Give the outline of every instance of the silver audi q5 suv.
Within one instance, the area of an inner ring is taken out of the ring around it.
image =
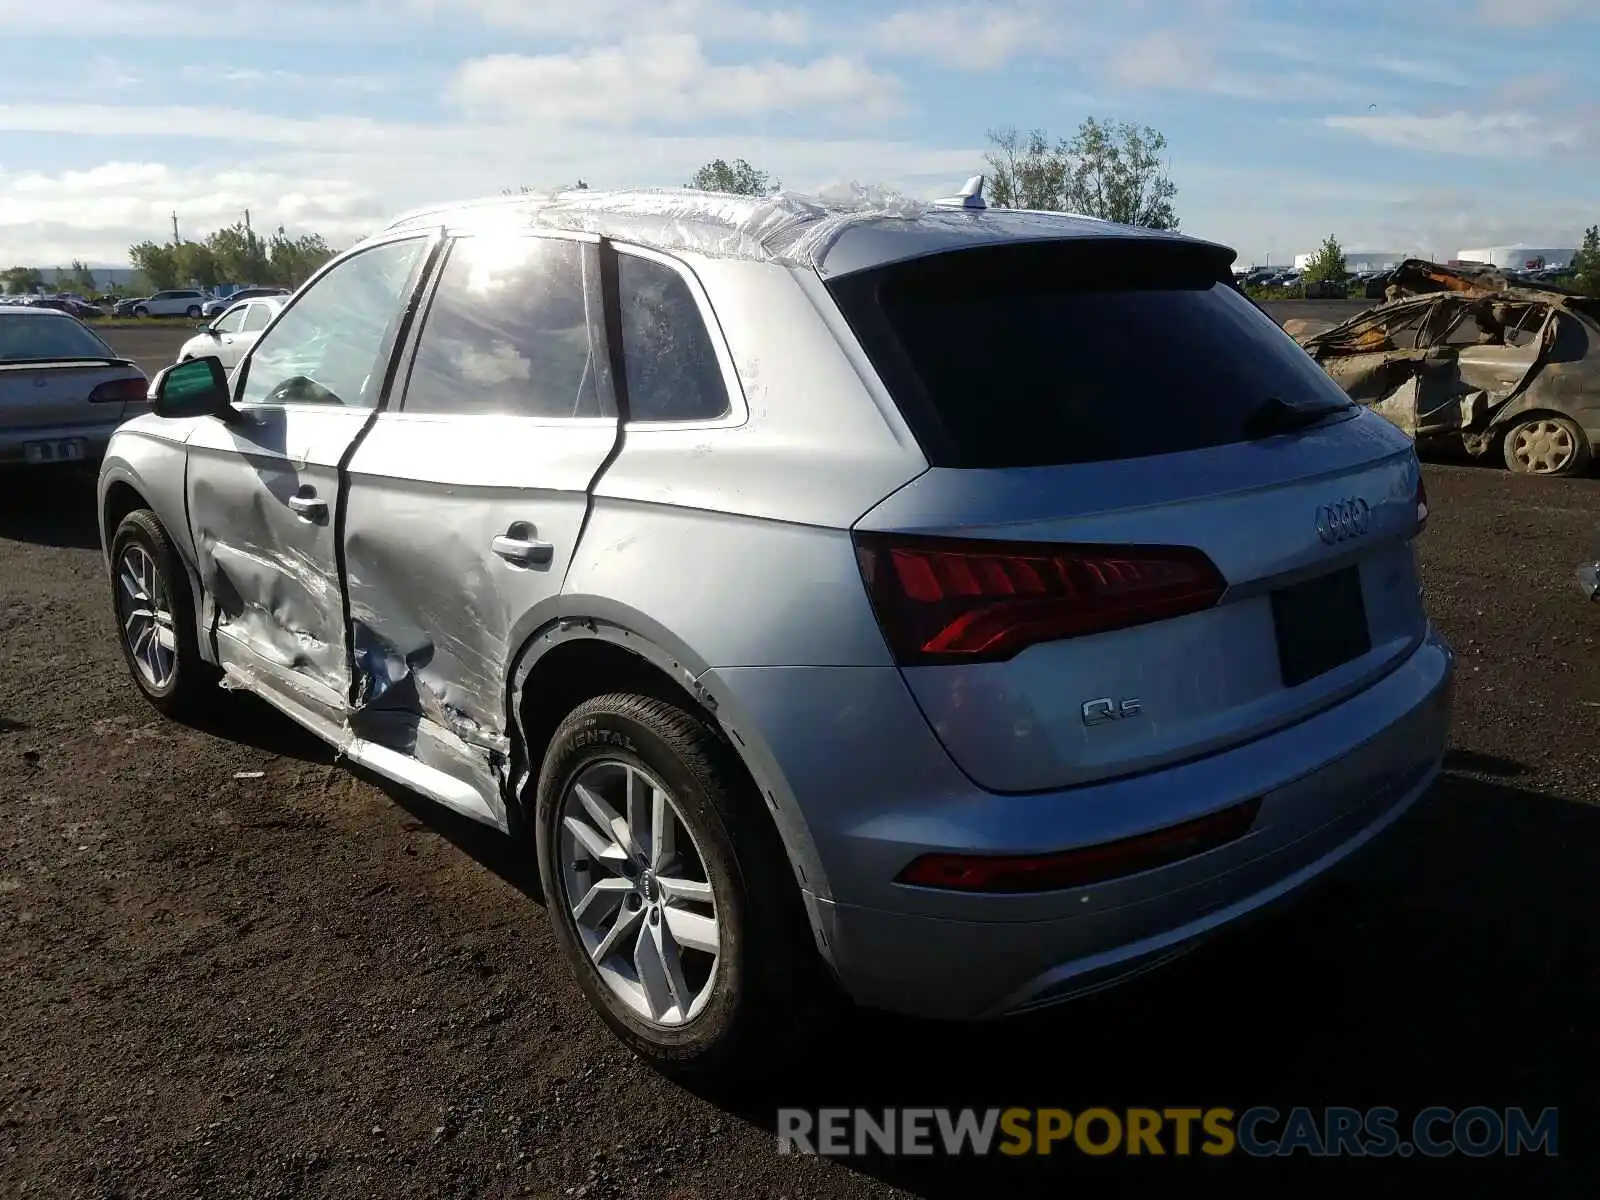
[[[1418,462],[1404,434],[1356,405],[1232,283],[1227,247],[1083,218],[983,208],[981,185],[946,203],[879,206],[652,191],[507,198],[410,214],[325,267],[276,316],[229,377],[213,357],[169,367],[150,389],[154,412],[121,427],[105,456],[98,495],[116,616],[134,682],[164,712],[212,703],[216,682],[254,692],[370,770],[522,839],[536,856],[553,927],[586,996],[624,1041],[663,1067],[740,1070],[794,1044],[833,997],[924,1016],[982,1019],[1044,1006],[1143,969],[1317,877],[1397,820],[1434,780],[1446,742],[1451,654],[1425,616],[1412,547],[1428,516]]]

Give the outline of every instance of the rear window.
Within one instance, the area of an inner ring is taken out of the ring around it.
[[[115,356],[108,346],[87,328],[69,317],[5,314],[0,312],[0,362],[82,358],[104,359]]]
[[[1271,399],[1299,407],[1349,404],[1347,396],[1310,357],[1227,281],[1228,264],[1213,249],[1181,243],[1134,246],[1069,241],[956,251],[834,280],[829,288],[934,466],[986,468],[1073,464],[1182,452],[1247,440],[1245,419]]]

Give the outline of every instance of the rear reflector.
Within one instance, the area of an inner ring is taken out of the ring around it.
[[[931,854],[918,857],[901,872],[896,882],[926,887],[969,892],[1008,893],[1038,892],[1086,886],[1161,867],[1220,847],[1241,838],[1251,826],[1262,802],[1257,798],[1182,824],[1108,843],[1042,856],[1002,856]]]
[[[110,381],[97,385],[89,394],[88,401],[92,403],[132,403],[146,401],[148,382],[142,378],[129,378]]]
[[[1035,644],[1125,628],[1203,610],[1216,604],[1228,585],[1204,553],[1189,547],[1043,544],[856,533],[857,558],[874,610],[900,665],[1002,661]]]

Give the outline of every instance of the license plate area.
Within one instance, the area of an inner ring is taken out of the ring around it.
[[[1301,685],[1369,652],[1372,646],[1359,568],[1352,566],[1272,592],[1271,599],[1282,680],[1286,688]]]
[[[58,440],[27,442],[23,446],[25,461],[30,464],[42,464],[60,462],[76,462],[84,460],[86,456],[87,445],[84,439],[64,439]]]

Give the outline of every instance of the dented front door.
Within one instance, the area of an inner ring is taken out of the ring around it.
[[[581,536],[593,481],[613,453],[619,431],[601,326],[597,247],[591,239],[518,234],[458,237],[447,249],[408,359],[410,370],[350,461],[345,545],[357,706],[351,725],[361,735],[494,793],[493,770],[507,746],[507,679],[512,655],[528,632],[553,618],[568,564]]]
[[[369,422],[380,397],[396,332],[430,245],[430,238],[414,236],[373,246],[341,260],[311,284],[254,347],[235,378],[236,417],[200,421],[190,439],[187,493],[198,566],[212,604],[218,656],[225,670],[255,690],[327,720],[339,721],[348,705],[350,679],[338,541],[342,466]]]

